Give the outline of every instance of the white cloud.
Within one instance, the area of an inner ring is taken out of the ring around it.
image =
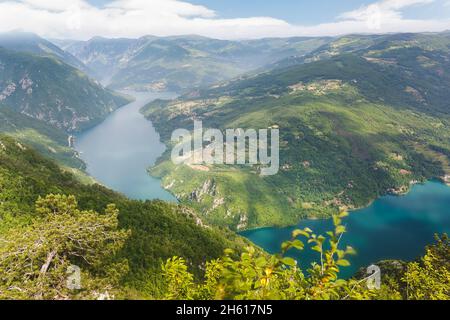
[[[401,9],[417,5],[422,5],[429,4],[434,2],[434,0],[382,0],[349,12],[344,13],[339,16],[343,19],[360,20],[365,20],[373,12],[375,8],[381,11],[383,15],[389,16],[392,18],[401,18]]]
[[[393,22],[401,24],[404,21],[401,10],[405,8],[417,5],[426,5],[434,2],[434,0],[383,0],[349,12],[344,13],[339,16],[342,20],[358,21],[365,22],[368,29],[380,30],[384,24],[388,24]]]
[[[186,2],[170,0],[115,0],[106,6],[106,8],[115,8],[120,10],[140,12],[148,14],[149,13],[169,13],[184,17],[196,17],[211,18],[215,16],[215,12],[203,6],[196,5]]]
[[[167,35],[196,34],[212,37],[229,39],[279,36],[336,35],[350,33],[442,31],[450,28],[450,20],[407,20],[402,15],[402,10],[413,5],[426,5],[434,0],[383,0],[340,15],[336,21],[312,26],[292,25],[285,21],[269,17],[260,17],[225,19],[219,18],[214,11],[204,6],[192,4],[182,0],[116,0],[101,8],[92,6],[85,0],[4,0],[0,0],[0,32],[18,29],[35,32],[47,37],[86,39],[98,35],[108,37],[137,37],[150,34],[163,36]]]

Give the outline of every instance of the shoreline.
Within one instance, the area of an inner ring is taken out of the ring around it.
[[[308,218],[299,220],[296,225],[289,225],[291,224],[280,226],[268,226],[248,229],[236,232],[240,234],[247,232],[251,232],[270,229],[282,229],[291,227],[295,227],[302,222],[307,221],[324,221],[332,219],[332,216],[327,218]],[[411,192],[413,188],[409,187],[407,192],[400,194],[386,194],[379,197],[370,201],[368,205],[350,210],[346,211],[350,214],[354,214],[358,211],[366,209],[373,205],[377,201],[385,197],[402,197],[406,196]],[[423,182],[418,182],[411,185],[412,186],[425,186],[427,183],[434,182],[450,187],[450,184],[444,182],[440,179],[436,178],[432,178]]]
[[[76,134],[76,140],[73,150],[80,154],[80,160],[87,166],[83,172],[95,180],[98,184],[123,195],[130,199],[143,201],[160,199],[169,202],[177,202],[172,194],[162,187],[163,182],[148,175],[147,168],[153,164],[154,160],[162,155],[164,151],[159,134],[148,120],[139,112],[140,108],[150,101],[159,98],[159,94],[169,96],[176,95],[171,92],[165,93],[120,91],[133,99],[133,100],[110,113],[107,117],[96,125]],[[113,167],[118,165],[123,167],[116,172],[121,172],[126,169],[123,173],[117,174],[113,172],[108,173],[101,169],[103,165],[109,165],[109,160],[104,158],[105,151],[113,153],[112,158]],[[136,161],[137,166],[128,168],[128,165],[121,160],[124,156],[132,162]],[[113,128],[120,128],[124,134]],[[124,187],[132,182],[134,186]],[[108,146],[103,148],[100,144],[104,144]],[[121,155],[114,158],[114,154]],[[143,154],[141,150],[146,150]],[[130,148],[131,153],[127,152]],[[93,155],[100,154],[100,156]]]
[[[342,210],[351,214],[357,211],[365,209],[371,206],[375,202],[380,199],[384,197],[390,196],[395,197],[403,197],[408,195],[412,190],[414,186],[420,185],[424,185],[430,182],[437,182],[446,186],[450,188],[450,182],[446,182],[443,177],[433,177],[429,179],[422,181],[411,181],[409,185],[402,187],[406,187],[406,190],[402,192],[389,192],[389,190],[396,190],[394,189],[390,189],[386,190],[386,193],[379,196],[375,198],[370,200],[367,204],[363,206],[350,209]],[[290,224],[277,225],[269,226],[265,226],[233,231],[238,234],[242,233],[273,228],[279,229],[291,227],[294,227],[303,221],[317,221],[321,220],[323,221],[331,219],[333,217],[316,217],[301,219],[294,225]],[[162,181],[163,177],[154,175],[151,174],[151,169],[156,165],[151,165],[147,170],[147,174]],[[171,194],[181,203],[176,194],[169,189],[162,185],[161,186],[162,188]],[[156,164],[163,158],[163,155],[157,159]],[[163,143],[167,148],[168,146],[164,141]],[[150,119],[146,118],[148,121],[152,121]]]

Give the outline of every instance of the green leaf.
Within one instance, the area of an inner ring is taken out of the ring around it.
[[[295,248],[299,250],[303,250],[304,246],[303,242],[299,240],[294,240],[291,244],[293,248]]]
[[[224,253],[226,256],[233,255],[234,254],[234,250],[230,249],[226,249],[225,248]]]
[[[350,266],[350,262],[349,261],[344,259],[341,259],[336,262],[337,265],[345,267]]]
[[[344,218],[348,216],[350,214],[347,212],[341,212],[339,215],[340,218]]]
[[[296,238],[301,235],[305,237],[309,238],[309,233],[303,230],[297,229],[292,232],[292,237],[295,238]]]
[[[255,263],[257,267],[261,267],[265,266],[267,261],[266,260],[264,257],[260,257],[256,259]]]
[[[336,231],[335,231],[338,235],[342,234],[346,232],[346,227],[341,225],[340,225],[336,227]]]
[[[289,266],[293,267],[297,265],[297,264],[296,260],[290,257],[285,257],[282,261],[282,263],[288,266]]]
[[[283,242],[281,246],[282,251],[287,251],[291,246],[291,242],[287,241],[288,242]]]

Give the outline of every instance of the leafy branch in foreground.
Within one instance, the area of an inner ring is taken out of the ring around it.
[[[373,292],[369,290],[361,290],[362,286],[355,280],[345,280],[337,279],[340,267],[350,265],[346,257],[355,253],[352,248],[348,247],[343,250],[339,248],[340,240],[345,231],[342,220],[347,214],[343,213],[334,217],[334,230],[327,233],[327,237],[315,234],[308,228],[293,231],[291,240],[283,243],[280,254],[271,256],[261,252],[253,247],[249,247],[237,260],[233,258],[234,254],[233,250],[226,250],[223,258],[207,263],[204,283],[196,284],[193,277],[189,272],[184,259],[176,257],[168,260],[163,266],[163,270],[167,283],[166,299],[282,299],[286,300],[339,299],[346,297],[357,299],[366,299],[372,296]],[[297,261],[287,255],[292,250],[304,250],[305,242],[312,245],[312,249],[318,252],[320,256],[320,262],[312,264],[306,275],[302,271],[298,266]]]
[[[389,276],[384,277],[380,290],[368,289],[367,282],[368,278],[360,279],[353,278],[348,280],[339,279],[340,268],[350,265],[347,257],[356,253],[351,247],[340,249],[340,241],[347,228],[341,223],[347,212],[333,217],[334,230],[322,235],[316,235],[308,228],[293,231],[291,240],[282,244],[281,253],[276,255],[269,255],[249,246],[239,259],[235,259],[235,252],[226,249],[224,257],[207,263],[203,282],[197,283],[189,272],[185,259],[177,257],[170,258],[162,267],[166,282],[166,299],[198,299],[305,300],[342,300],[351,299],[355,300],[378,299],[388,300],[407,299],[450,299],[450,253],[450,243],[446,235],[438,239],[438,244],[427,248],[427,255],[417,262],[408,263],[402,277],[393,278]],[[318,261],[312,263],[305,273],[299,268],[297,261],[287,255],[292,250],[303,250],[306,242],[318,253]],[[407,293],[403,288],[407,286]]]
[[[420,261],[414,262],[408,264],[406,273],[402,279],[406,286],[406,298],[410,300],[446,300],[450,299],[450,240],[446,234],[442,238],[437,237],[437,243],[427,248],[425,256],[420,259]]]
[[[92,211],[82,211],[77,208],[78,204],[73,196],[49,195],[44,198],[39,198],[36,203],[35,217],[29,225],[9,229],[0,235],[0,299],[59,299],[96,298],[102,294],[112,295],[121,277],[128,268],[128,261],[114,259],[115,255],[122,246],[129,235],[128,231],[118,229],[118,211],[114,205],[109,205],[103,214]],[[67,270],[73,264],[79,266],[81,270],[81,289],[73,290],[67,286]]]

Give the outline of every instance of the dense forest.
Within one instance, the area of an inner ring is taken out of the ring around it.
[[[192,130],[194,120],[201,120],[205,129],[216,128],[224,132],[229,128],[278,128],[280,132],[280,172],[275,176],[259,177],[260,165],[238,165],[232,166],[206,165],[200,170],[186,161],[185,165],[173,166],[169,150],[151,171],[154,176],[161,177],[165,186],[183,202],[199,210],[209,222],[241,230],[259,227],[291,225],[304,218],[325,218],[340,211],[364,207],[378,197],[389,193],[402,194],[410,190],[411,185],[434,178],[445,181],[450,174],[450,140],[448,102],[449,68],[450,54],[448,49],[449,35],[445,33],[424,36],[419,34],[342,37],[318,49],[294,65],[286,65],[218,84],[207,89],[193,91],[173,101],[154,101],[141,110],[155,125],[170,149],[172,131],[177,128]],[[206,190],[207,185],[215,187]]]
[[[351,247],[340,248],[339,241],[345,230],[342,220],[347,214],[334,216],[335,229],[324,236],[314,234],[312,230],[294,230],[291,241],[284,243],[279,254],[271,256],[229,231],[204,225],[191,209],[159,202],[146,202],[132,201],[103,187],[81,185],[71,174],[61,171],[55,163],[42,157],[27,146],[5,136],[0,137],[0,185],[1,189],[0,210],[0,299],[94,299],[103,298],[128,299],[333,299],[450,299],[450,244],[445,234],[428,248],[425,256],[415,262],[384,262],[382,290],[367,289],[365,278],[339,279],[339,270],[349,264],[347,256],[355,253]],[[295,260],[284,255],[290,250],[302,250],[305,243],[311,243],[322,258],[305,271],[299,269]],[[76,290],[67,286],[67,268],[74,265],[80,267],[82,286]]]
[[[4,298],[35,298],[37,293],[44,298],[65,298],[57,294],[62,275],[69,262],[87,269],[86,279],[92,279],[93,285],[102,279],[116,279],[120,285],[120,295],[135,294],[139,297],[156,297],[164,287],[160,263],[174,255],[182,256],[189,261],[190,269],[197,275],[201,274],[201,266],[205,261],[220,257],[226,248],[241,250],[248,242],[229,231],[204,225],[194,212],[187,208],[158,201],[139,202],[129,200],[123,196],[98,185],[87,186],[80,183],[72,174],[63,171],[53,162],[44,158],[29,147],[6,136],[0,136],[0,257],[1,273],[0,296]],[[48,269],[42,276],[40,270],[53,255],[47,264]],[[110,266],[115,277],[105,273]],[[51,290],[46,290],[41,286],[56,286]],[[119,261],[121,268],[114,267]],[[80,297],[85,297],[84,292],[80,292]]]
[[[106,39],[97,37],[89,41],[60,41],[64,50],[33,34],[0,35],[0,299],[71,300],[86,299],[279,300],[450,300],[450,243],[447,234],[437,234],[422,256],[413,261],[387,260],[376,263],[381,269],[381,285],[378,289],[364,267],[350,278],[341,276],[352,256],[359,254],[350,246],[342,247],[341,239],[346,232],[346,212],[366,205],[381,195],[407,193],[412,185],[434,178],[450,183],[450,117],[448,109],[450,77],[450,33],[271,39],[228,41],[197,37],[143,37],[139,39]],[[168,148],[149,173],[162,179],[163,186],[176,196],[180,203],[133,200],[98,183],[87,174],[85,164],[71,142],[73,135],[100,122],[131,98],[104,88],[99,82],[109,75],[112,89],[179,90],[184,93],[173,101],[153,101],[141,110],[154,124]],[[260,177],[261,166],[234,165],[176,166],[170,161],[172,130],[179,128],[192,129],[193,119],[203,121],[205,128],[280,128],[280,173],[274,176]],[[332,218],[334,228],[323,234],[307,228],[293,231],[291,239],[283,243],[278,253],[270,254],[235,232],[261,227],[293,225],[305,218]],[[292,252],[304,252],[307,246],[316,253],[316,260],[308,266],[292,258]]]

